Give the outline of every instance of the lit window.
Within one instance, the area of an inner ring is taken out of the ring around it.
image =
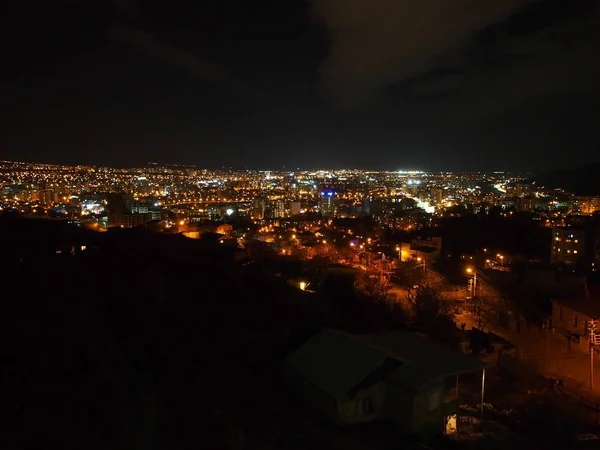
[[[576,239],[575,238],[574,243],[578,243],[578,239]]]
[[[573,253],[576,254],[578,253],[578,250],[573,250]]]

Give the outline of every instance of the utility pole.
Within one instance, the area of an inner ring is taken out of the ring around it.
[[[481,419],[483,419],[484,411],[484,404],[485,384],[485,367],[482,371],[481,391],[481,402],[480,409]]]
[[[595,320],[589,320],[589,328],[590,350],[590,390],[593,390],[594,386],[594,352],[595,336],[595,332],[597,324]]]
[[[424,258],[418,257],[417,260],[419,262],[423,261],[422,262],[424,277],[425,285],[428,285],[428,281],[426,265],[426,259]]]
[[[469,284],[471,285],[471,302],[473,310],[473,313],[476,313],[476,307],[475,298],[477,293],[476,288],[477,290],[477,269],[474,267],[467,267],[466,272],[467,274],[471,274],[473,275],[472,279],[469,280]]]

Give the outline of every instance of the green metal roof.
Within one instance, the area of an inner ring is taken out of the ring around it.
[[[341,398],[362,381],[380,365],[388,357],[385,353],[365,343],[351,335],[334,329],[325,328],[312,337],[298,349],[286,358],[285,364],[311,383],[335,398]]]
[[[392,331],[360,336],[354,336],[334,329],[326,328],[318,333],[285,359],[285,364],[304,378],[335,398],[339,398],[345,395],[375,370],[379,368],[386,359],[392,358],[401,362],[401,366],[388,376],[395,381],[409,388],[416,390],[424,389],[433,382],[457,374],[473,372],[485,367],[484,363],[474,358],[437,345],[421,334],[412,332]]]
[[[411,389],[418,390],[425,388],[432,382],[454,375],[474,372],[485,368],[486,364],[478,359],[441,346],[433,342],[420,333],[403,331],[388,331],[384,332],[359,336],[360,339],[396,358],[405,363],[391,375],[393,380]]]

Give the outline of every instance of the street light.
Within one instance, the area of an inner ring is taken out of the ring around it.
[[[504,256],[500,254],[497,254],[497,258],[501,259],[500,260],[501,265],[503,265]]]
[[[475,295],[475,292],[477,280],[477,270],[471,267],[467,267],[466,269],[466,273],[472,275],[473,275],[473,295]]]
[[[476,268],[468,267],[466,269],[466,273],[471,275],[472,273],[473,277],[473,280],[471,296],[472,301],[473,301],[476,295],[477,281],[477,272]]]
[[[398,253],[398,257],[400,261],[402,259],[401,256],[401,248],[398,246],[397,245],[395,249]]]
[[[306,287],[307,287],[307,283],[303,281],[302,280],[299,284],[299,286],[300,290],[305,291]]]

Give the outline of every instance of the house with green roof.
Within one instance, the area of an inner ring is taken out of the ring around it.
[[[465,373],[480,372],[485,369],[485,364],[474,357],[467,356],[435,344],[422,334],[404,331],[389,331],[367,335],[353,335],[326,327],[285,358],[285,377],[287,385],[323,417],[341,425],[351,425],[380,420],[393,421],[403,432],[429,436],[444,433],[449,419],[456,416],[458,408],[457,376]],[[453,389],[447,388],[452,383]]]

